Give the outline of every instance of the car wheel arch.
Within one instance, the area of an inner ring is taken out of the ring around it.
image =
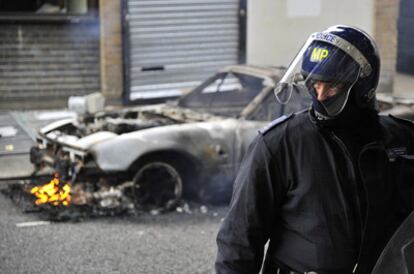
[[[186,152],[174,150],[162,150],[160,151],[155,151],[147,153],[142,155],[133,162],[128,169],[128,172],[132,178],[140,168],[149,163],[154,162],[164,162],[174,167],[182,177],[184,186],[183,195],[186,198],[191,197],[196,194],[199,183],[201,173],[203,169],[203,165],[200,159],[198,159],[194,156]]]

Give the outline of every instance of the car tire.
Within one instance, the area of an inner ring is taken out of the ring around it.
[[[183,180],[181,175],[175,166],[163,161],[152,161],[141,165],[133,178],[133,193],[136,207],[146,210],[156,210],[160,211],[173,209],[181,200],[183,192]]]

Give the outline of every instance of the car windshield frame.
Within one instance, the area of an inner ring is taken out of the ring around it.
[[[260,94],[269,86],[266,83],[266,77],[258,75],[254,75],[246,73],[231,71],[222,71],[217,73],[203,82],[189,93],[178,100],[178,106],[196,110],[203,109],[207,112],[213,113],[220,112],[220,109],[233,108],[233,112],[229,115],[223,114],[224,116],[239,117],[245,108]],[[207,90],[215,87],[217,90]],[[219,100],[224,99],[224,101]]]

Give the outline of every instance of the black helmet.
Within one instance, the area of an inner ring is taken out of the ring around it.
[[[374,40],[366,33],[358,28],[342,25],[338,25],[330,27],[324,31],[312,34],[289,67],[286,73],[275,90],[277,97],[280,92],[285,91],[292,92],[293,89],[301,89],[302,86],[312,93],[312,85],[313,81],[323,81],[328,83],[333,86],[340,86],[342,91],[328,100],[321,102],[325,111],[325,115],[329,117],[333,117],[339,114],[344,108],[352,91],[355,101],[359,108],[366,108],[376,110],[376,104],[375,91],[377,87],[379,79],[380,64],[378,51]]]

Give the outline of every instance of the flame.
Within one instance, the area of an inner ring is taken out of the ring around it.
[[[71,199],[71,194],[70,196],[71,186],[67,183],[61,187],[58,176],[55,175],[55,178],[48,183],[42,186],[36,186],[31,189],[31,193],[38,198],[35,202],[36,206],[37,205],[48,203],[54,205],[52,206],[57,206],[61,204],[65,206],[69,206]]]

